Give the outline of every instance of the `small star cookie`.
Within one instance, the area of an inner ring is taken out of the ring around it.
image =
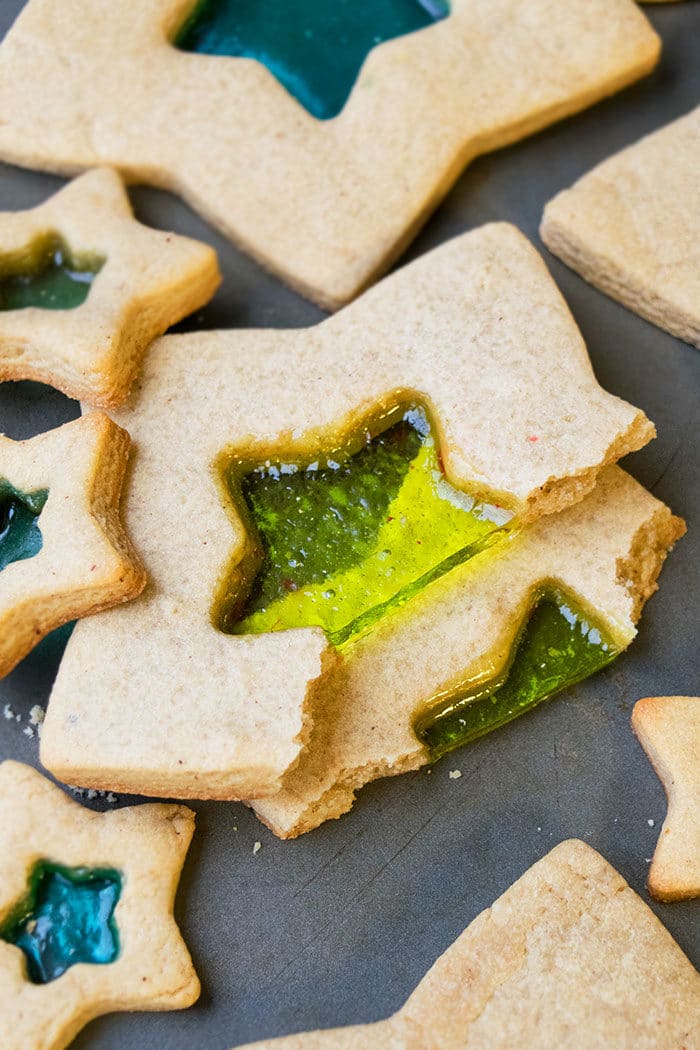
[[[198,999],[200,985],[173,916],[173,906],[179,876],[194,829],[194,814],[184,806],[159,804],[134,806],[104,813],[92,812],[82,807],[30,767],[10,760],[0,764],[0,1044],[4,1050],[62,1050],[92,1018],[115,1011],[182,1009]]]
[[[93,413],[23,442],[0,437],[0,677],[6,675],[51,630],[71,620],[85,616],[136,597],[145,586],[145,574],[122,527],[119,516],[119,503],[130,443],[128,434],[102,413]]]
[[[117,173],[105,168],[86,172],[35,209],[0,214],[0,380],[34,379],[51,385],[96,407],[111,407],[124,401],[148,345],[166,329],[207,302],[220,282],[216,253],[208,246],[194,240],[143,226],[134,218],[126,191]]]
[[[318,625],[266,633],[222,633],[219,607],[245,590],[248,558],[255,543],[243,505],[228,480],[231,462],[241,458],[252,465],[280,460],[310,467],[323,451],[342,448],[351,437],[364,444],[369,424],[383,431],[396,406],[413,399],[428,408],[439,439],[439,459],[434,468],[460,490],[449,497],[468,507],[476,489],[515,511],[519,524],[574,504],[595,486],[604,465],[647,442],[654,430],[642,412],[603,391],[594,378],[580,333],[538,254],[515,228],[497,223],[457,238],[383,281],[354,304],[315,327],[298,330],[208,332],[167,337],[153,345],[130,401],[117,417],[139,447],[126,498],[125,521],[154,583],[137,602],[76,627],[57,675],[42,735],[42,762],[67,783],[170,797],[259,798],[276,794],[287,769],[297,761],[309,735],[312,699],[338,655]]]
[[[698,175],[700,168],[700,107],[605,161],[546,205],[540,234],[550,250],[585,279],[633,311],[681,339],[700,348],[700,268],[697,261],[697,246],[700,239],[700,209],[696,206]]]
[[[666,1050],[695,1047],[700,1023],[700,976],[664,927],[609,863],[582,841],[564,841],[531,868],[471,924],[431,968],[402,1008],[389,1019],[372,1024],[301,1034],[250,1044],[246,1050],[364,1050],[369,1047],[387,1050],[480,1050],[497,1047],[512,1050],[555,1050],[574,1046],[579,1050],[598,1050],[602,1047]]]
[[[700,897],[700,697],[646,697],[636,703],[632,716],[632,726],[664,786],[668,800],[668,812],[661,831],[649,874],[649,889],[652,895],[663,902]]]
[[[234,19],[234,4],[196,5],[195,0],[142,0],[136,18],[131,6],[92,0],[29,0],[0,46],[0,158],[22,165],[64,172],[99,164],[113,164],[129,176],[175,191],[239,246],[302,293],[328,308],[339,308],[375,280],[395,260],[473,157],[517,140],[594,103],[653,70],[661,42],[633,0],[451,0],[449,16],[425,28],[386,40],[368,53],[346,104],[334,119],[316,119],[260,60],[223,53],[191,53],[175,45],[192,16]],[[307,4],[310,16],[343,8],[352,13],[349,25],[327,35],[340,67],[357,19],[386,4]],[[264,24],[275,25],[287,0],[277,0]],[[246,57],[251,55],[245,34],[233,29]],[[264,39],[257,54],[267,54]]]

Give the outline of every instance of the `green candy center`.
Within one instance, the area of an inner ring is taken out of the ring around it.
[[[480,690],[465,689],[423,714],[415,726],[417,735],[430,749],[434,758],[472,741],[505,724],[562,690],[588,677],[611,662],[620,653],[611,637],[591,623],[591,619],[561,594],[551,593],[536,601],[523,628],[504,674]]]
[[[38,518],[48,496],[48,490],[41,490],[28,494],[21,492],[4,480],[0,480],[0,571],[13,562],[31,558],[39,552],[42,546],[42,536],[38,523]]]
[[[62,867],[42,860],[35,867],[30,877],[29,893],[0,929],[0,938],[20,948],[25,954],[29,979],[35,984],[44,984],[56,979],[77,963],[107,964],[113,962],[119,954],[119,940],[114,913],[121,891],[121,875],[113,870]]]
[[[391,412],[382,422],[399,419],[374,438],[368,430],[358,451],[339,450],[309,464],[268,461],[262,465],[239,459],[228,465],[227,480],[246,527],[249,543],[229,593],[222,599],[217,613],[220,627],[230,633],[258,633],[320,625],[335,646],[348,650],[358,638],[437,579],[491,546],[497,558],[497,545],[515,531],[508,512],[496,505],[480,502],[448,483],[429,421],[422,408]],[[448,699],[430,705],[417,721],[416,732],[436,756],[499,727],[564,688],[606,666],[619,652],[609,635],[566,596],[551,591],[537,595],[504,674],[481,689],[457,688]]]
[[[424,28],[447,16],[451,10],[447,0],[331,0],[200,0],[176,36],[174,45],[183,50],[205,54],[252,58],[263,63],[291,94],[314,116],[320,119],[331,119],[343,109],[367,54],[380,43]]]
[[[4,259],[0,258],[0,310],[16,310],[32,307],[55,310],[69,310],[79,306],[87,299],[92,283],[106,261],[98,256],[74,258],[62,239],[55,234],[48,234],[30,247],[28,251],[17,256]]]
[[[234,461],[228,473],[230,488],[242,496],[242,513],[253,543],[241,568],[247,586],[223,605],[220,619],[223,629],[233,633],[259,633],[309,625],[321,626],[335,645],[342,645],[371,629],[384,615],[407,601],[431,582],[502,536],[510,515],[501,508],[477,501],[446,482],[428,419],[421,409],[410,409],[396,424],[373,439],[367,432],[364,447],[353,456],[339,451],[307,466],[290,463],[260,466],[250,472],[250,464]]]

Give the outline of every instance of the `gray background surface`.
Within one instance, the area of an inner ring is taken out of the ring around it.
[[[688,521],[689,532],[666,563],[660,592],[647,607],[636,643],[611,668],[480,742],[446,757],[433,770],[377,783],[362,792],[353,813],[291,843],[278,842],[242,805],[196,803],[198,830],[185,867],[177,904],[178,917],[203,982],[202,999],[186,1013],[115,1015],[93,1022],[73,1044],[82,1050],[121,1050],[125,1047],[220,1050],[248,1040],[300,1030],[379,1019],[399,1007],[426,970],[471,920],[529,866],[563,838],[580,837],[600,851],[648,901],[644,880],[665,811],[664,792],[629,727],[630,710],[639,696],[700,692],[696,610],[700,571],[700,355],[596,292],[545,252],[545,257],[584,334],[598,378],[607,389],[644,408],[658,426],[659,438],[625,463],[628,470]],[[474,162],[412,247],[409,258],[489,219],[511,219],[540,246],[536,231],[545,201],[598,161],[700,103],[700,1],[645,9],[664,39],[664,58],[654,75],[623,93],[523,143]],[[218,249],[225,280],[213,303],[181,327],[289,327],[316,323],[323,315],[232,248],[176,199],[155,190],[136,187],[130,195],[140,220],[209,241]],[[31,705],[46,702],[61,650],[50,638],[0,685],[0,707],[8,701],[23,718],[21,725],[0,719],[0,755],[38,765],[37,741],[22,734]],[[19,438],[50,428],[78,414],[76,404],[44,386],[22,383],[0,385],[0,430]],[[0,165],[0,210],[19,209],[37,204],[61,185],[62,180]],[[700,904],[650,905],[696,964],[700,963]],[[20,0],[0,0],[0,36],[22,6]],[[457,767],[464,775],[452,781],[447,772]]]

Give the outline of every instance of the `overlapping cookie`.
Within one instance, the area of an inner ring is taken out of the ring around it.
[[[117,416],[139,447],[124,510],[127,524],[153,581],[138,601],[75,629],[54,686],[42,737],[42,762],[59,777],[82,786],[186,797],[261,798],[278,793],[285,772],[297,762],[310,733],[312,700],[322,692],[342,647],[426,586],[490,547],[514,558],[523,524],[575,504],[593,489],[604,465],[647,442],[654,430],[642,412],[601,390],[593,375],[581,336],[537,253],[513,227],[493,224],[454,240],[395,274],[337,316],[307,330],[204,333],[169,337],[154,344],[128,407]],[[635,567],[629,544],[638,545],[650,564],[644,591],[679,527],[658,503],[643,501],[635,523],[615,532],[615,515],[592,542]],[[615,566],[603,559],[599,592],[582,589],[581,600],[620,613],[613,633],[629,641],[631,600],[617,598]],[[528,586],[518,584],[516,601],[488,625],[502,647],[512,642]],[[426,704],[467,664],[450,662],[442,642],[432,652],[434,675]],[[344,519],[350,530],[339,544],[329,525]],[[292,533],[274,536],[274,525],[287,520]],[[302,488],[306,479],[320,483],[315,495]]]
[[[649,874],[649,890],[658,900],[671,901],[700,896],[700,697],[650,697],[638,701],[633,711],[632,725],[662,782],[668,798],[668,812],[661,831]]]
[[[370,4],[282,0],[264,5],[217,0],[144,0],[136,7],[93,0],[30,0],[0,47],[0,158],[26,166],[68,173],[97,163],[115,165],[127,175],[177,192],[234,241],[300,291],[328,308],[342,305],[375,279],[396,258],[472,157],[517,140],[616,91],[650,71],[658,60],[659,39],[633,0],[375,0]]]
[[[0,677],[6,675],[48,632],[65,623],[137,597],[145,585],[145,573],[120,521],[120,495],[130,447],[129,435],[102,413],[92,413],[59,428],[21,442],[0,436]]]
[[[547,204],[540,232],[549,249],[591,283],[637,313],[680,338],[700,348],[700,268],[697,262],[697,245],[700,238],[700,210],[697,206],[697,185],[700,166],[700,107],[607,160]]]
[[[474,1050],[487,1047],[514,1050],[554,1050],[573,1045],[579,1050],[599,1050],[600,1046],[641,1050],[678,1050],[695,1046],[700,1023],[700,976],[664,927],[618,873],[600,855],[581,841],[563,842],[532,867],[488,909],[480,914],[437,961],[396,1015],[378,1023],[290,1036],[250,1044],[247,1050],[408,1050]]]
[[[147,346],[173,324],[208,301],[220,281],[216,254],[209,246],[193,240],[142,226],[133,216],[127,195],[117,173],[106,168],[88,172],[30,211],[0,213],[0,380],[34,379],[49,384],[98,408],[115,406],[125,399]]]
[[[127,808],[103,814],[87,811],[29,767],[8,760],[0,765],[0,1044],[4,1050],[62,1050],[89,1020],[112,1011],[181,1009],[192,1004],[199,996],[199,982],[173,916],[173,904],[180,872],[194,829],[194,814],[183,806],[159,804]]]

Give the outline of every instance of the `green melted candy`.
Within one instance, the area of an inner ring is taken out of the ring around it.
[[[117,871],[85,868],[67,868],[41,860],[31,874],[28,894],[0,930],[0,939],[19,947],[25,954],[29,979],[36,984],[44,984],[56,979],[77,963],[107,964],[113,962],[119,954],[119,939],[113,914],[121,892],[121,876]]]
[[[451,9],[446,0],[291,0],[200,0],[175,38],[175,46],[186,51],[208,54],[251,58],[263,63],[291,94],[316,118],[327,119],[336,116],[343,108],[369,51],[384,41],[422,29],[447,16]]]
[[[415,728],[420,740],[428,746],[435,758],[463,744],[470,742],[507,723],[563,689],[580,681],[606,666],[618,655],[619,649],[608,635],[561,595],[550,595],[539,601],[534,607],[522,631],[505,674],[477,693],[459,693],[435,709],[427,711],[418,721]]]
[[[97,257],[73,258],[63,241],[54,233],[43,238],[26,253],[13,259],[0,260],[0,310],[17,310],[29,307],[56,310],[69,310],[80,306],[87,298],[92,282],[104,264],[104,259]]]
[[[340,646],[370,629],[385,613],[403,604],[428,584],[504,535],[509,513],[500,508],[479,502],[447,483],[428,421],[422,409],[410,409],[399,422],[366,444],[358,453],[301,467],[292,463],[260,466],[250,472],[249,465],[236,462],[229,468],[229,487],[243,497],[242,513],[250,535],[256,538],[242,568],[244,591],[225,600],[220,615],[221,628],[232,633],[259,633],[313,625],[323,627],[332,642]]]
[[[38,518],[48,496],[48,490],[39,490],[30,494],[23,493],[16,489],[6,481],[0,480],[0,571],[13,562],[31,558],[39,552],[42,546],[42,536],[38,523]]]

